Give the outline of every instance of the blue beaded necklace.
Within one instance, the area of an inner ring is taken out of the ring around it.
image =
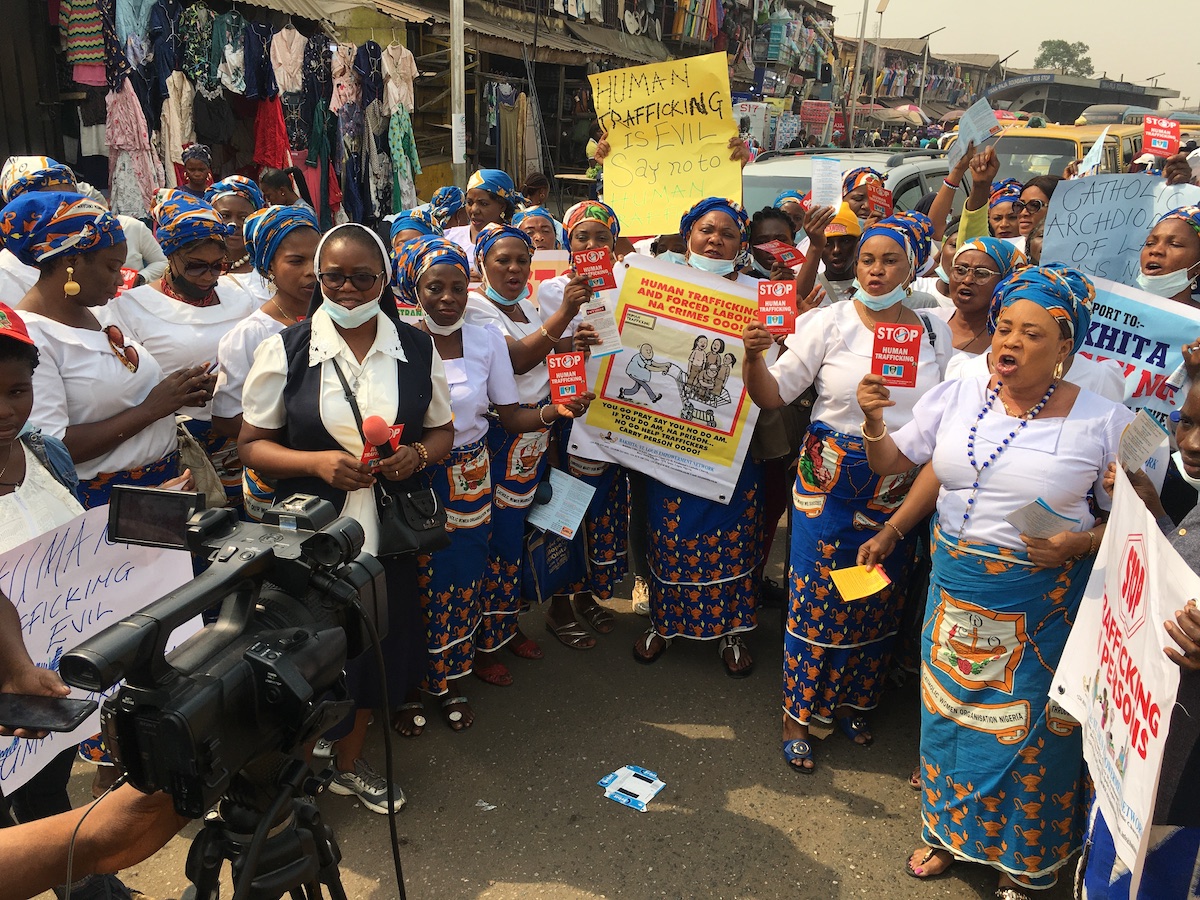
[[[984,471],[993,465],[998,458],[1030,421],[1036,418],[1050,400],[1057,386],[1057,381],[1052,382],[1040,401],[1021,416],[1020,424],[1009,433],[981,465],[977,461],[975,450],[978,425],[993,407],[1000,394],[1003,382],[997,381],[996,387],[990,391],[974,425],[970,428],[967,443],[967,452],[968,460],[976,475],[963,517],[959,535],[961,539],[974,507]]]

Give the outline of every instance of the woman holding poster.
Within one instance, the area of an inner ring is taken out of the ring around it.
[[[998,286],[992,308],[994,374],[946,381],[920,398],[908,423],[890,433],[885,414],[898,400],[877,375],[865,375],[857,393],[871,470],[882,475],[902,473],[930,461],[941,486],[933,529],[932,573],[922,641],[922,693],[921,760],[923,844],[905,866],[912,877],[935,877],[958,859],[987,865],[999,871],[999,897],[1020,900],[1023,889],[1047,889],[1080,845],[1081,745],[1077,726],[1047,696],[1105,527],[1090,511],[1089,494],[1103,507],[1110,501],[1102,479],[1132,412],[1062,379],[1063,364],[1082,345],[1091,320],[1092,283],[1073,269],[1050,266],[1014,272]]]
[[[803,442],[793,497],[790,608],[785,637],[783,751],[788,763],[799,772],[812,773],[814,764],[808,739],[811,720],[834,721],[848,738],[863,747],[874,740],[864,712],[876,706],[900,620],[905,576],[912,564],[914,545],[908,534],[889,569],[893,583],[862,598],[844,598],[833,582],[832,570],[854,567],[864,530],[879,530],[903,500],[916,474],[916,467],[881,478],[873,475],[867,463],[854,396],[862,372],[870,369],[876,353],[876,326],[903,326],[918,336],[916,346],[908,345],[916,360],[909,386],[895,388],[896,402],[888,412],[889,424],[898,427],[910,421],[918,397],[942,381],[951,351],[951,334],[943,322],[929,315],[922,316],[903,305],[915,261],[914,234],[908,223],[889,217],[864,232],[857,261],[857,290],[853,300],[805,313],[786,342],[788,351],[769,369],[763,356],[772,339],[757,321],[746,326],[744,378],[753,401],[766,410],[777,408],[795,399],[812,384],[818,389],[811,424]]]
[[[754,664],[740,635],[757,627],[756,611],[759,589],[758,567],[764,552],[761,487],[762,465],[747,457],[728,505],[682,491],[647,477],[648,541],[651,628],[633,645],[634,660],[645,665],[657,661],[674,637],[718,642],[718,652],[727,673],[732,679],[750,676]],[[687,247],[690,266],[752,287],[759,280],[737,272],[737,265],[749,246],[750,220],[740,205],[724,198],[708,198],[695,204],[681,219],[680,230]],[[719,338],[709,343],[709,354],[725,349]]]
[[[491,223],[480,229],[475,252],[482,278],[482,293],[470,293],[466,302],[465,322],[498,330],[504,336],[517,385],[519,402],[525,409],[537,411],[541,428],[513,435],[495,418],[487,430],[494,493],[488,565],[481,589],[482,621],[476,636],[476,676],[495,686],[510,686],[513,674],[495,656],[506,644],[520,658],[541,659],[542,649],[520,631],[517,618],[522,610],[522,567],[525,519],[545,469],[553,407],[549,406],[549,375],[546,363],[547,354],[570,350],[569,325],[591,294],[585,281],[569,285],[560,308],[544,318],[528,299],[532,244],[529,235],[514,226]],[[590,649],[596,640],[576,622],[567,597],[553,600],[547,612],[547,627],[561,641],[576,649]]]

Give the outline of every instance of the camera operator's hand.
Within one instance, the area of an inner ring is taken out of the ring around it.
[[[337,490],[351,491],[372,486],[373,479],[367,468],[360,460],[341,450],[313,452],[310,472]]]
[[[67,697],[71,690],[54,671],[39,667],[30,662],[15,667],[0,684],[0,693],[22,694],[55,697]],[[11,730],[0,724],[0,735],[32,739],[44,738],[48,732],[25,729]]]
[[[411,476],[416,470],[421,460],[417,450],[410,445],[402,445],[393,455],[379,460],[376,472],[389,480],[396,481],[401,481]]]

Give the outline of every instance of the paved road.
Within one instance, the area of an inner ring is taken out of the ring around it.
[[[859,749],[838,733],[816,743],[817,772],[810,777],[788,771],[779,751],[779,667],[781,632],[778,610],[765,610],[750,646],[759,664],[751,677],[734,681],[725,676],[713,645],[677,641],[653,667],[634,664],[629,648],[647,621],[629,612],[628,600],[614,601],[619,627],[590,652],[573,651],[552,641],[536,611],[523,620],[527,633],[543,641],[547,658],[537,662],[511,659],[516,685],[498,689],[468,677],[465,687],[479,715],[473,729],[457,735],[431,709],[429,729],[419,739],[397,739],[396,759],[410,804],[398,817],[408,894],[414,898],[494,900],[624,898],[969,898],[991,897],[996,882],[989,870],[959,864],[944,878],[922,884],[904,875],[903,860],[918,840],[917,795],[906,783],[917,754],[917,696],[912,686],[890,692],[874,719],[875,747]],[[319,803],[344,852],[343,875],[349,898],[395,899],[385,818],[355,806],[352,798],[324,796]],[[597,779],[628,762],[658,771],[667,786],[643,815],[603,798]],[[158,898],[179,896],[186,884],[182,868],[193,826],[152,859],[125,874],[128,883]],[[91,773],[81,768],[73,782],[82,797]],[[1071,891],[1062,883],[1043,900],[1065,900]],[[375,732],[369,757],[382,763],[382,746]]]

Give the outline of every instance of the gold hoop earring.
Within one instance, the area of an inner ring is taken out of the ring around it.
[[[66,267],[67,276],[67,280],[64,285],[63,289],[66,296],[71,297],[78,295],[81,289],[79,284],[73,278],[74,269],[71,265]]]
[[[1064,367],[1062,361],[1056,363],[1054,371],[1053,376],[1055,380],[1062,380],[1064,373]]]

